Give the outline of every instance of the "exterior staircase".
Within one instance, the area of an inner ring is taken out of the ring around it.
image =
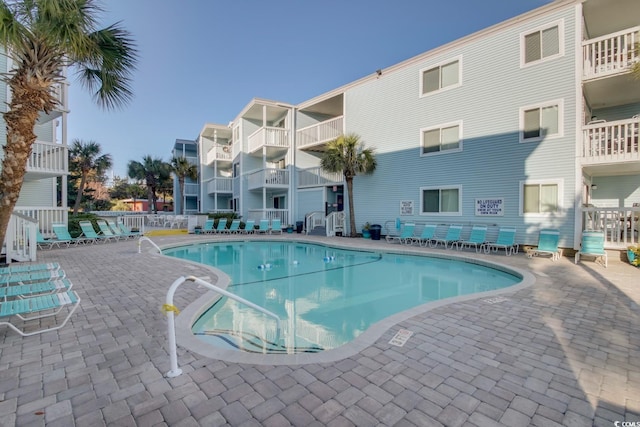
[[[307,235],[324,236],[326,236],[326,227],[324,226],[317,226],[307,233]]]

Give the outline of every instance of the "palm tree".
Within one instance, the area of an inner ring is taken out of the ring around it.
[[[347,134],[329,142],[320,163],[322,169],[335,173],[342,172],[347,185],[350,226],[350,237],[356,237],[355,217],[353,195],[353,179],[356,175],[363,174],[370,174],[375,171],[377,164],[373,148],[365,148],[365,147],[359,136],[355,134]]]
[[[177,176],[178,180],[180,195],[182,201],[180,204],[180,214],[184,214],[184,207],[185,197],[184,199],[185,182],[186,178],[193,180],[198,179],[198,169],[196,165],[191,163],[184,157],[173,157],[171,160],[171,164],[172,172]]]
[[[112,167],[112,157],[108,154],[101,155],[101,145],[93,141],[85,142],[76,139],[72,143],[72,145],[69,151],[70,162],[80,174],[80,182],[78,186],[78,191],[73,210],[73,214],[77,213],[80,207],[83,193],[88,179],[91,174],[101,176]]]
[[[54,91],[65,79],[63,71],[67,66],[75,68],[80,81],[93,95],[96,102],[101,106],[109,109],[122,106],[132,98],[130,83],[137,59],[137,51],[130,34],[117,23],[102,29],[97,28],[101,11],[96,0],[22,0],[8,1],[0,1],[0,44],[12,62],[12,69],[1,77],[11,90],[11,98],[7,111],[3,114],[6,125],[6,142],[0,177],[0,244],[4,241],[10,217],[19,196],[32,146],[36,139],[34,127],[41,112],[49,113],[59,105]]]
[[[128,164],[128,176],[133,179],[145,181],[147,187],[148,209],[148,213],[156,212],[157,190],[160,184],[161,180],[166,179],[170,176],[170,166],[159,158],[153,158],[149,155],[143,157],[143,162],[131,161]]]

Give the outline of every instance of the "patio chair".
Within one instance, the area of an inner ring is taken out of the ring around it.
[[[134,237],[128,235],[123,232],[113,220],[105,220],[105,221],[112,232],[117,237],[122,240],[129,240],[127,239]]]
[[[28,284],[28,283],[45,282],[55,280],[64,279],[66,275],[63,269],[58,269],[56,270],[45,270],[26,272],[12,273],[0,275],[0,286],[8,286]]]
[[[97,224],[103,236],[109,237],[113,240],[117,241],[121,239],[121,236],[114,233],[107,223],[103,220],[96,220],[96,224]]]
[[[245,228],[238,231],[244,234],[253,234],[255,231],[255,220],[248,220],[245,224]]]
[[[66,278],[61,279],[51,280],[48,281],[14,285],[0,287],[0,299],[22,298],[26,298],[34,296],[50,294],[68,291],[72,288],[73,284]]]
[[[257,235],[262,233],[267,234],[270,232],[269,224],[269,220],[267,219],[264,219],[260,220],[258,229],[254,231]]]
[[[280,219],[274,219],[271,221],[270,234],[272,234],[277,233],[282,234],[282,230],[281,221]]]
[[[595,257],[596,263],[599,257],[600,258],[605,268],[608,266],[608,260],[607,253],[604,248],[605,239],[603,231],[584,230],[582,234],[580,249],[575,253],[575,263],[576,265],[582,256],[590,256]]]
[[[239,232],[240,220],[238,219],[234,220],[232,220],[232,222],[229,228],[225,230],[223,230],[224,233],[231,234],[235,234]]]
[[[99,234],[96,232],[91,221],[79,221],[79,225],[82,231],[82,237],[89,239],[93,243],[97,243],[99,240],[105,243],[113,239],[112,237]]]
[[[218,219],[218,223],[217,225],[212,232],[218,234],[220,234],[226,231],[226,227],[228,220],[227,218],[220,218]]]
[[[0,275],[8,274],[25,273],[33,272],[37,271],[41,271],[60,270],[60,265],[56,261],[51,263],[23,264],[22,263],[16,264],[11,264],[5,267],[0,267]]]
[[[544,254],[551,255],[551,260],[556,261],[560,259],[561,253],[558,247],[559,241],[559,230],[555,229],[541,229],[539,235],[539,239],[538,246],[528,252],[527,256],[530,258]]]
[[[19,334],[23,336],[29,336],[59,329],[65,326],[67,322],[78,306],[81,300],[74,290],[65,292],[5,301],[0,302],[0,317],[10,317],[5,321],[0,321],[0,324],[6,325]],[[39,329],[27,332],[11,322],[11,318],[15,316],[25,322],[29,321],[57,315],[66,305],[71,307],[61,324],[43,329]]]
[[[75,238],[71,237],[66,225],[61,223],[52,223],[52,229],[58,241],[67,241],[71,244],[84,244],[88,241],[92,241],[92,239],[88,239],[84,237],[79,237]]]
[[[490,253],[493,249],[493,252],[498,252],[499,249],[505,249],[505,255],[509,256],[519,251],[519,245],[515,243],[516,227],[501,227],[498,232],[498,236],[495,242],[489,242],[485,244],[485,253]]]
[[[141,233],[137,231],[133,231],[123,223],[119,222],[117,225],[125,236],[132,238],[140,237]]]
[[[466,246],[470,249],[472,245],[475,249],[476,253],[484,250],[484,246],[486,241],[487,226],[481,225],[474,225],[472,228],[471,233],[468,239],[455,242],[458,250],[462,250]]]
[[[412,239],[412,243],[416,243],[420,246],[424,246],[425,247],[433,245],[433,239],[434,239],[437,226],[434,224],[426,224],[423,229],[421,235]]]
[[[462,229],[462,225],[450,225],[444,238],[432,238],[433,244],[433,248],[436,248],[440,242],[447,250],[449,244],[451,244],[451,249],[460,239]]]
[[[54,245],[59,248],[61,244],[65,244],[68,247],[71,242],[67,240],[63,240],[47,238],[43,236],[38,228],[36,228],[36,243],[38,248],[43,250],[46,249],[52,249]]]
[[[215,232],[214,227],[214,220],[212,219],[207,219],[202,229],[202,232],[205,234],[209,234]]]
[[[390,236],[388,235],[384,237],[388,243],[392,243],[397,242],[401,244],[412,244],[413,240],[415,228],[415,223],[405,223],[401,230],[400,234],[396,236],[394,235]]]

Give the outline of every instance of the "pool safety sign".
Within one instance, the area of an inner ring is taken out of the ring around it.
[[[400,329],[395,335],[389,342],[389,344],[400,347],[403,347],[411,336],[413,335],[413,332],[405,329]]]
[[[504,216],[504,198],[486,198],[484,199],[475,199],[475,216]]]
[[[412,200],[403,200],[401,201],[400,202],[400,215],[413,215],[414,213],[414,201]]]

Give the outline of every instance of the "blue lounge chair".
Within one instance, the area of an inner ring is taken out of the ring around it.
[[[227,218],[219,218],[218,221],[218,223],[213,232],[217,234],[220,234],[226,231],[226,228],[228,220]]]
[[[45,270],[26,272],[13,273],[0,275],[0,286],[9,286],[40,282],[45,282],[55,280],[64,279],[66,275],[63,269],[58,269],[56,270]]]
[[[508,256],[512,255],[514,252],[517,253],[519,249],[519,245],[515,243],[516,227],[502,227],[499,229],[498,236],[496,242],[490,242],[485,244],[485,253],[489,253],[492,249],[494,253],[501,249],[505,249],[505,255]]]
[[[255,231],[255,220],[248,220],[245,224],[245,225],[244,229],[243,229],[238,232],[242,232],[244,234],[253,234]]]
[[[118,223],[117,225],[125,236],[132,238],[140,237],[141,233],[137,231],[133,231],[126,226],[126,225],[122,223]]]
[[[116,241],[120,240],[121,238],[120,236],[115,234],[104,220],[96,220],[96,224],[97,224],[100,230],[102,236],[104,236]]]
[[[269,224],[269,220],[268,219],[264,219],[260,220],[258,229],[254,232],[259,234],[261,233],[268,234],[270,231]]]
[[[238,218],[237,220],[233,220],[229,228],[223,231],[226,233],[229,234],[234,234],[239,232],[240,221]]]
[[[388,243],[392,243],[397,242],[401,244],[410,244],[413,242],[415,227],[415,223],[405,223],[401,230],[400,234],[396,236],[392,235],[392,236],[387,235],[385,238]]]
[[[83,237],[94,243],[101,241],[105,243],[113,238],[111,237],[102,235],[97,233],[93,227],[93,224],[89,221],[79,221],[79,225],[82,231],[82,237]]]
[[[552,261],[560,260],[561,252],[558,247],[559,241],[559,230],[555,229],[541,229],[539,235],[539,239],[538,246],[528,252],[527,256],[530,258],[543,254],[551,256]]]
[[[116,237],[121,240],[126,240],[131,236],[127,236],[118,226],[114,221],[110,220],[105,220],[109,228]]]
[[[444,238],[433,238],[433,248],[437,247],[438,243],[441,243],[447,249],[450,243],[452,248],[460,239],[462,229],[462,225],[450,225]]]
[[[412,239],[412,243],[416,243],[420,246],[428,247],[426,246],[432,246],[437,226],[434,224],[426,224],[423,229],[421,235]]]
[[[90,240],[83,237],[73,238],[70,234],[68,230],[66,225],[61,223],[52,223],[52,229],[58,241],[67,241],[71,244],[83,244]]]
[[[25,298],[40,295],[51,294],[70,290],[73,285],[68,279],[63,278],[61,279],[51,280],[43,282],[36,282],[32,283],[6,286],[0,287],[0,299],[17,298]]]
[[[604,248],[605,239],[604,232],[600,231],[585,230],[582,234],[580,250],[575,253],[575,264],[577,264],[581,257],[586,255],[587,256],[595,257],[595,262],[600,258],[605,268],[608,266],[608,258],[607,253]]]
[[[273,219],[271,223],[270,232],[270,234],[277,233],[282,234],[282,230],[281,221],[280,219]]]
[[[6,267],[0,267],[0,275],[12,274],[21,273],[27,273],[39,271],[49,271],[53,270],[56,271],[60,269],[60,265],[56,261],[51,263],[23,264],[12,264]]]
[[[212,219],[207,219],[202,229],[202,232],[206,234],[209,234],[215,232],[214,227],[214,220]]]
[[[0,302],[0,317],[16,317],[26,322],[34,320],[57,315],[65,306],[71,306],[70,310],[64,319],[61,324],[43,329],[39,329],[27,332],[15,325],[10,320],[0,321],[0,324],[6,325],[19,334],[23,336],[29,336],[59,329],[65,326],[67,322],[78,306],[81,300],[79,296],[73,291],[64,292],[26,298],[10,300]]]
[[[483,250],[486,240],[487,226],[481,225],[474,225],[472,228],[471,233],[468,239],[459,241],[455,243],[458,249],[461,250],[466,246],[469,248],[474,247],[477,253]]]
[[[67,240],[63,240],[47,238],[43,236],[38,228],[36,228],[36,244],[39,249],[51,249],[55,246],[59,248],[62,243],[68,247],[71,242]]]

